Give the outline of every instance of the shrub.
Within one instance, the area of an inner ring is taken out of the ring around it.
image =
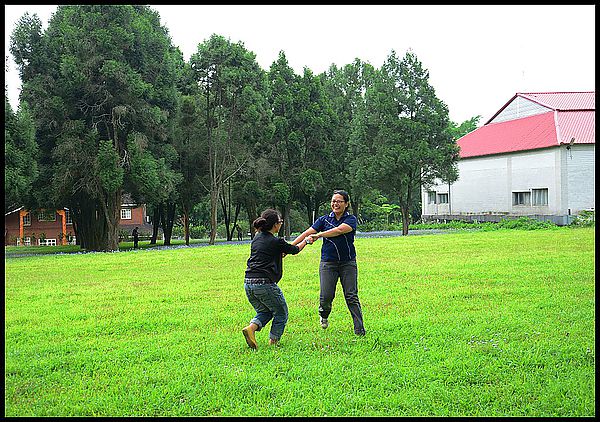
[[[418,222],[414,224],[409,225],[409,229],[411,230],[420,229],[418,230],[429,229],[466,229],[481,228],[482,224],[486,223],[471,222],[456,220],[451,220],[443,223],[436,222],[428,223]]]
[[[502,219],[498,222],[484,222],[450,221],[443,223],[421,223],[411,224],[409,227],[410,230],[414,230],[418,229],[422,230],[427,229],[477,229],[487,231],[503,229],[514,229],[527,230],[548,229],[557,228],[558,226],[551,221],[542,221],[524,216],[514,219],[506,218]]]
[[[572,226],[583,227],[595,227],[595,211],[591,210],[587,210],[579,213],[576,217],[571,223]]]
[[[510,229],[531,230],[557,228],[558,226],[551,221],[542,221],[538,220],[525,216],[514,219],[502,219],[497,223],[490,223],[492,224],[480,227],[484,230]]]
[[[208,233],[207,229],[203,226],[194,226],[190,225],[190,239],[200,239],[208,237]],[[172,236],[180,238],[184,238],[185,234],[184,231],[184,227],[180,225],[173,227]]]

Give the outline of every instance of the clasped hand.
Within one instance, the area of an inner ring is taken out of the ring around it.
[[[315,242],[315,241],[319,239],[319,238],[318,234],[311,234],[307,236],[306,237],[307,244],[311,244]]]

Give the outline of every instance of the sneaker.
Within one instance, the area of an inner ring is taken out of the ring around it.
[[[326,318],[320,317],[320,324],[323,329],[329,328],[328,327],[328,319]]]
[[[250,327],[246,327],[242,329],[243,334],[249,347],[253,349],[257,349],[257,345],[254,331],[249,328]]]

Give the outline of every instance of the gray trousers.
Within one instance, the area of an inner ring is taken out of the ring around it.
[[[357,281],[358,273],[356,261],[334,262],[321,261],[319,269],[320,281],[320,298],[319,315],[323,318],[328,318],[332,308],[332,303],[335,296],[337,281],[340,279],[346,303],[353,320],[354,328],[355,333],[360,334],[365,332],[363,321],[362,311],[358,295],[358,286]]]

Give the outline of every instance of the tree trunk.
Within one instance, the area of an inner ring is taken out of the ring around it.
[[[257,230],[253,227],[253,223],[256,218],[257,213],[256,208],[255,206],[247,204],[246,207],[246,211],[249,225],[250,237],[252,240],[254,236],[256,231]]]
[[[232,227],[232,235],[233,237],[233,232],[237,226],[238,225],[237,223],[239,215],[241,208],[241,204],[237,203],[235,207],[235,211],[233,223]]]
[[[228,185],[228,191],[227,198],[225,198],[225,194],[222,194],[219,199],[221,206],[223,214],[226,232],[226,240],[230,242],[233,238],[233,233],[234,229],[232,226],[230,230],[231,223],[230,218],[230,189]]]
[[[190,214],[189,208],[187,204],[182,204],[182,212],[183,216],[184,230],[185,243],[188,247],[190,243],[190,239],[189,218],[189,212]]]
[[[403,228],[402,232],[404,236],[408,234],[409,222],[410,214],[409,216],[409,211],[407,206],[402,205],[401,207],[402,219],[402,224]]]
[[[312,203],[309,196],[308,196],[304,202],[306,207],[307,213],[307,220],[309,223],[309,225],[312,225],[314,223],[313,216],[313,210]]]
[[[119,229],[120,217],[121,195],[121,189],[118,189],[117,191],[107,194],[107,198],[105,211],[106,227],[106,250],[111,251],[115,251],[119,249]]]
[[[167,246],[171,245],[172,230],[173,228],[175,216],[176,206],[175,202],[168,201],[164,203],[165,210],[162,214],[161,224],[163,229],[163,245]]]
[[[320,206],[318,200],[315,199],[314,206],[314,219],[310,221],[312,222],[310,224],[312,225],[317,218],[319,218],[320,214],[319,210]]]
[[[291,232],[290,213],[291,205],[289,204],[285,206],[284,213],[284,238],[289,240],[291,236]]]
[[[153,207],[153,218],[152,216],[153,231],[152,236],[150,241],[150,245],[156,245],[157,241],[158,233],[162,218],[162,204],[158,204]]]
[[[76,221],[78,229],[78,239],[81,248],[90,251],[98,251],[105,250],[106,246],[106,221],[103,217],[99,219],[100,213],[97,201],[84,194],[83,196],[77,199],[77,203],[73,207],[73,217]]]
[[[351,203],[351,207],[353,215],[355,215],[357,219],[359,218],[360,202],[353,199]]]
[[[74,209],[71,205],[69,208],[71,212],[72,217],[73,229],[73,233],[75,237],[75,244],[81,247],[81,243],[79,231],[78,226],[78,222],[74,216],[73,213],[73,209]]]
[[[210,216],[211,228],[209,240],[209,245],[214,245],[217,233],[217,210],[219,199],[219,192],[217,187],[213,185],[210,194]]]

